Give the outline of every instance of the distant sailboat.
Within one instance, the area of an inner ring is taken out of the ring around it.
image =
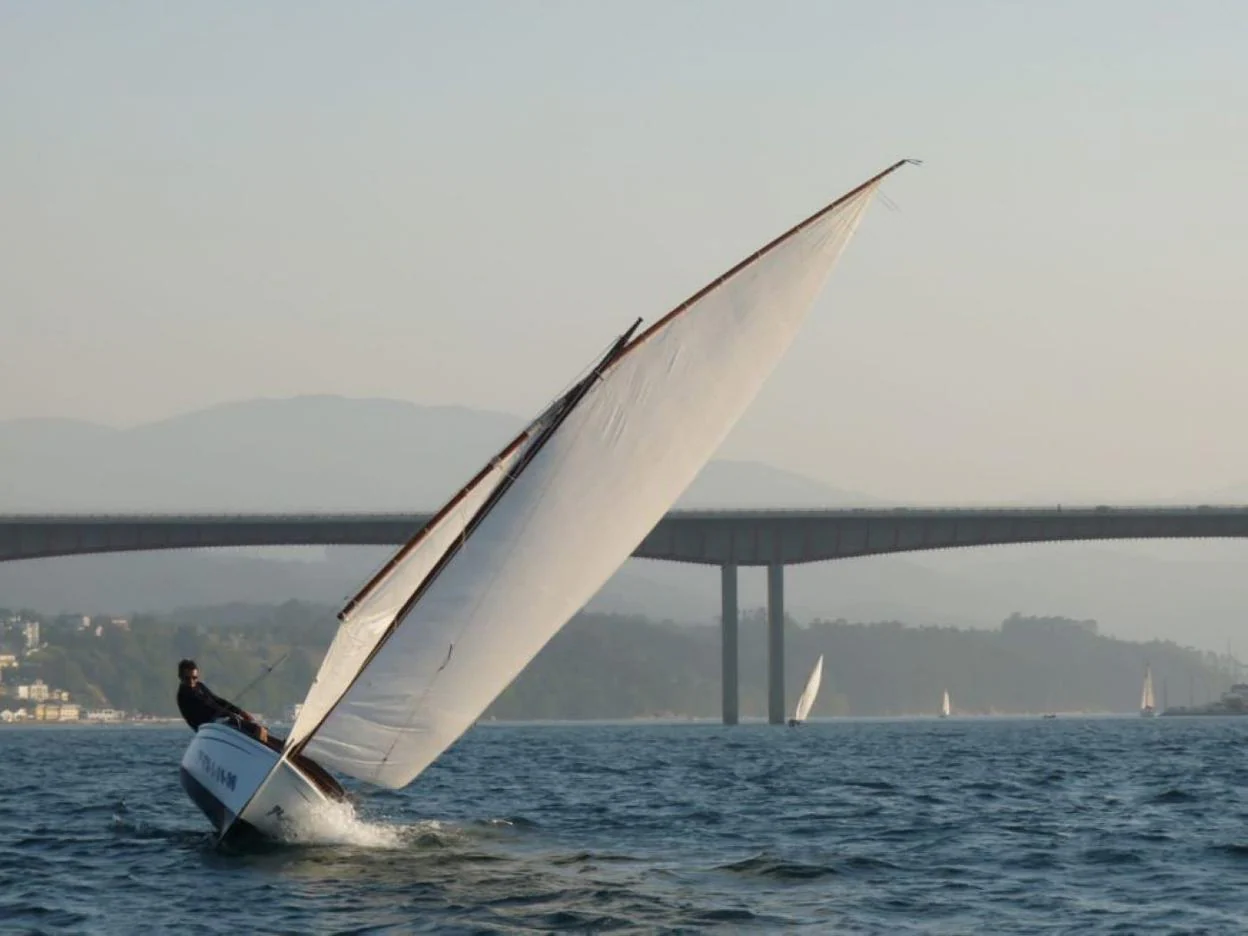
[[[701,471],[785,353],[880,184],[908,159],[884,170],[768,243],[642,331],[634,323],[605,354],[494,457],[388,561],[339,613],[340,626],[287,738],[262,744],[223,723],[202,725],[181,760],[182,785],[218,830],[219,841],[251,832],[278,838],[345,794],[329,769],[388,790],[406,787],[462,735],[563,626],[617,570]],[[375,452],[350,453],[363,462]]]
[[[797,703],[793,717],[789,719],[788,726],[793,727],[805,721],[814,705],[821,682],[823,656],[820,655],[809,677],[805,687]]]
[[[1144,680],[1141,699],[1140,715],[1144,717],[1151,717],[1156,714],[1151,670],[1150,666],[1146,665]]]
[[[949,717],[951,710],[950,696],[947,690],[943,694],[940,714],[941,719]]]

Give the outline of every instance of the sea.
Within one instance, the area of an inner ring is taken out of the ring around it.
[[[669,933],[1248,933],[1248,718],[952,718],[814,721],[798,728],[700,723],[479,724],[409,788],[395,792],[357,787],[355,812],[337,814],[298,840],[232,853],[214,849],[208,823],[178,785],[178,764],[190,734],[184,726],[0,727],[0,933],[114,934]]]

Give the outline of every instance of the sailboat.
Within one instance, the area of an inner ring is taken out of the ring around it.
[[[940,712],[940,717],[945,718],[949,717],[951,713],[951,706],[949,693],[946,689],[943,693],[943,695]]]
[[[794,714],[787,723],[791,728],[802,723],[807,719],[816,699],[820,687],[823,661],[823,655],[820,655],[808,679],[804,689],[797,702]]]
[[[345,795],[331,772],[391,790],[407,786],[464,733],[553,636],[609,579],[699,473],[782,357],[883,180],[913,160],[902,160],[883,170],[753,253],[642,331],[639,318],[609,349],[493,458],[364,584],[339,613],[339,628],[287,737],[265,745],[222,723],[201,726],[181,761],[182,785],[213,823],[220,843],[249,835],[281,839]]]
[[[1154,693],[1152,681],[1151,666],[1146,665],[1144,681],[1142,690],[1140,710],[1140,715],[1144,717],[1152,717],[1156,715],[1154,699]]]

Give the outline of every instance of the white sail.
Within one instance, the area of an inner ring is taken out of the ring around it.
[[[941,709],[941,715],[944,717],[948,717],[951,713],[951,708],[950,697],[947,689],[943,694]]]
[[[347,688],[403,606],[453,541],[464,533],[465,527],[521,456],[526,445],[541,427],[541,420],[527,428],[501,452],[407,544],[390,560],[340,614],[342,622],[292,727],[287,743],[294,745],[315,729]]]
[[[807,719],[817,697],[821,682],[823,655],[820,655],[809,677],[805,687],[797,703],[793,718],[798,722],[802,722]]]
[[[1155,708],[1151,671],[1151,667],[1146,666],[1145,678],[1142,690],[1141,707],[1141,711],[1151,711]]]
[[[461,735],[563,625],[606,582],[695,477],[750,402],[791,341],[880,182],[898,163],[775,241],[665,317],[614,358],[552,433],[529,451],[501,496],[474,524],[458,550],[447,557],[341,698],[312,734],[303,751],[326,766],[381,786],[404,787]]]

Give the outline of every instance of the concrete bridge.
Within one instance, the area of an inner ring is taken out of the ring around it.
[[[674,511],[666,515],[633,553],[633,557],[721,566],[722,582],[723,721],[730,725],[738,721],[738,566],[768,567],[768,717],[773,724],[784,722],[784,565],[912,551],[1026,543],[1120,539],[1228,538],[1248,536],[1248,506],[1153,507],[1094,507]],[[316,545],[396,545],[405,541],[429,518],[424,514],[189,515],[0,515],[0,561],[115,552],[255,546]]]

